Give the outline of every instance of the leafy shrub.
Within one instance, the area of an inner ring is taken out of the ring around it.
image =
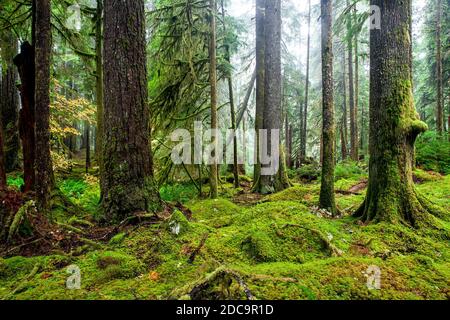
[[[7,178],[7,182],[8,186],[16,188],[20,190],[23,185],[24,185],[24,181],[22,177],[20,176],[11,176]]]
[[[308,165],[304,165],[298,169],[297,170],[297,176],[300,180],[307,181],[311,182],[312,181],[318,180],[321,174],[320,166],[317,164],[306,164]]]
[[[69,197],[79,199],[84,193],[88,187],[87,183],[81,180],[68,179],[60,182],[59,187],[62,192]]]
[[[431,171],[439,172],[443,174],[450,174],[450,143],[446,137],[439,137],[436,132],[427,132],[419,137],[416,144],[416,164],[426,170]]]

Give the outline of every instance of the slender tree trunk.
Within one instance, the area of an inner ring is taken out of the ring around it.
[[[35,165],[36,169],[36,193],[38,208],[45,211],[49,209],[51,192],[54,186],[54,182],[52,162],[50,148],[50,83],[50,60],[52,47],[51,26],[50,22],[51,12],[51,0],[41,0],[36,2],[36,38],[35,55],[36,77],[35,95],[36,115],[36,161]]]
[[[358,150],[357,133],[355,101],[354,76],[353,65],[354,67],[353,54],[353,37],[350,37],[352,26],[352,16],[349,11],[349,16],[347,24],[348,40],[348,59],[349,81],[349,89],[350,121],[350,138],[351,152],[350,150],[352,160],[358,161]],[[347,0],[347,6],[351,6],[349,0]]]
[[[86,157],[85,161],[86,173],[89,173],[89,170],[91,166],[91,153],[90,134],[90,125],[88,121],[86,121],[85,124],[85,142],[86,154],[85,152]]]
[[[210,42],[209,46],[210,66],[210,76],[211,98],[211,130],[218,130],[217,100],[217,68],[216,45],[216,17],[217,9],[216,0],[210,0],[209,6],[210,12]],[[210,196],[213,200],[218,197],[218,164],[216,160],[210,167]],[[217,138],[213,136],[214,151],[212,156],[217,159],[218,143]]]
[[[102,170],[101,157],[102,154],[103,126],[103,65],[102,67],[103,62],[102,41],[103,43],[102,29],[103,1],[104,0],[97,0],[96,16],[95,31],[95,47],[96,55],[95,59],[96,67],[96,93],[97,115],[96,147],[96,153],[97,161],[100,167],[100,170]]]
[[[153,177],[151,164],[150,125],[149,110],[147,100],[147,81],[144,0],[128,0],[124,1],[104,1],[104,94],[105,98],[103,120],[104,127],[103,136],[103,158],[104,170],[101,177],[102,199],[102,205],[106,219],[111,222],[117,222],[138,212],[156,212],[160,210],[162,205],[157,187]]]
[[[342,113],[343,111],[342,128],[342,142],[346,143],[342,146],[343,155],[342,153],[342,156],[343,160],[347,159],[348,155],[348,148],[347,150],[348,142],[348,117],[347,96],[347,87],[346,66],[346,57],[345,46],[343,49],[343,71],[342,75],[343,87],[343,108]]]
[[[265,16],[266,0],[256,0],[256,108],[255,119],[256,141],[256,163],[254,167],[254,185],[253,189],[256,191],[261,191],[261,173],[260,150],[260,138],[259,131],[264,127],[264,106],[265,94],[264,90],[265,76]]]
[[[236,113],[234,99],[234,94],[232,76],[232,71],[230,70],[227,76],[228,89],[229,93],[230,106],[231,120],[231,128],[236,134]],[[234,134],[233,143],[233,164],[234,186],[235,188],[239,188],[240,185],[239,180],[238,152],[237,136],[238,135]],[[225,58],[229,65],[231,65],[231,57],[229,44],[226,41],[228,41],[226,37],[224,46],[225,48]],[[223,27],[224,33],[225,35],[227,30],[226,27],[224,1],[225,0],[221,0]]]
[[[326,209],[334,215],[338,214],[335,201],[334,186],[335,174],[334,176],[335,164],[335,115],[333,97],[333,62],[332,29],[332,0],[321,0],[321,14],[322,36],[322,80],[323,102],[323,128],[322,132],[323,136],[322,177],[319,203],[321,209]]]
[[[305,97],[303,115],[303,120],[302,122],[303,128],[302,132],[303,136],[301,143],[302,143],[301,148],[301,160],[304,161],[306,157],[307,135],[308,111],[309,103],[309,99],[310,65],[310,43],[311,37],[310,33],[311,27],[311,0],[308,0],[308,5],[309,9],[308,14],[308,26],[307,47],[307,51],[306,72],[305,93]]]
[[[268,153],[273,159],[279,157],[278,164],[279,169],[278,172],[272,175],[261,175],[261,193],[266,194],[280,191],[289,187],[289,182],[286,175],[284,152],[282,152],[278,155],[271,154],[271,146],[275,143],[280,143],[280,141],[273,141],[271,135],[274,130],[281,132],[282,126],[282,87],[281,64],[281,0],[276,0],[272,1],[266,1],[265,18],[265,89],[263,123],[263,127],[267,132],[267,147]],[[263,165],[262,168],[269,167],[274,167],[274,162],[269,165]]]
[[[13,61],[14,57],[17,53],[17,39],[9,29],[2,34],[1,45],[2,59],[4,64],[4,68],[2,74],[0,96],[1,98],[0,102],[1,118],[3,122],[3,127],[5,154],[5,167],[7,172],[13,171],[19,168],[19,162],[18,155],[20,147],[18,123],[19,104],[18,95],[16,84],[17,80],[17,72]]]
[[[412,176],[412,160],[416,138],[421,133],[427,130],[427,126],[418,117],[414,107],[411,63],[412,59],[410,33],[412,22],[412,9],[411,0],[371,0],[371,4],[379,7],[381,11],[381,30],[372,30],[370,40],[370,57],[371,61],[370,76],[370,145],[369,183],[365,202],[356,213],[365,222],[373,222],[385,221],[393,223],[402,223],[417,227],[427,224],[432,224],[428,208],[428,202],[422,197],[416,193]]]
[[[6,188],[7,184],[6,175],[5,164],[4,157],[4,153],[3,134],[3,128],[1,118],[0,120],[0,191],[5,188]],[[0,212],[1,214],[1,210]]]
[[[436,7],[436,61],[437,97],[436,122],[437,131],[441,135],[443,135],[444,131],[443,92],[443,74],[442,51],[442,7],[442,0],[437,0]]]
[[[359,35],[357,32],[355,35],[355,77],[354,82],[355,80],[354,87],[354,111],[355,141],[355,150],[354,159],[359,160],[359,148],[360,144],[359,139],[358,113],[359,107],[359,42],[358,44],[359,39]],[[356,13],[357,15],[356,7],[355,3],[353,11],[355,24],[356,22]]]

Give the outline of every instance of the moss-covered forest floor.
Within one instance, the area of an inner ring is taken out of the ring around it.
[[[195,186],[182,184],[163,187],[160,191],[165,202],[183,203],[183,212],[177,210],[171,215],[166,215],[159,221],[149,220],[123,228],[113,236],[83,244],[67,252],[54,250],[42,256],[15,256],[14,249],[0,258],[0,299],[249,299],[450,299],[450,177],[420,170],[415,173],[418,190],[444,209],[448,216],[438,222],[442,230],[415,230],[402,225],[380,224],[364,226],[349,215],[364,200],[366,173],[341,166],[336,184],[338,205],[343,213],[343,217],[334,220],[316,209],[319,190],[318,182],[302,183],[294,178],[295,185],[286,191],[265,197],[248,194],[246,186],[251,183],[243,180],[243,188],[235,191],[230,184],[223,182],[219,200],[198,199]],[[59,189],[83,210],[66,212],[63,206],[54,210],[53,216],[64,226],[79,232],[92,227],[98,217],[96,213],[99,196],[98,181],[94,174],[84,175],[81,168],[75,167],[72,172],[58,177]],[[81,290],[66,289],[69,264],[79,266],[81,274]],[[380,268],[381,290],[369,290],[367,286],[367,274],[370,265]],[[12,175],[8,178],[10,185],[20,184],[20,179]]]

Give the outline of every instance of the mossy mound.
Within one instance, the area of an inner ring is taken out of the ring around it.
[[[9,299],[251,299],[450,299],[450,244],[448,236],[450,229],[449,219],[438,220],[441,230],[414,230],[406,226],[383,223],[365,226],[351,216],[335,219],[320,216],[315,209],[319,188],[317,184],[296,186],[263,199],[260,203],[248,206],[237,205],[226,199],[210,200],[192,200],[186,204],[192,212],[192,218],[188,220],[182,212],[176,211],[165,221],[134,227],[113,237],[99,248],[91,247],[71,253],[29,258],[13,257],[0,259],[0,298]],[[418,190],[446,210],[446,215],[450,217],[449,176],[438,179],[429,179],[417,185]],[[360,190],[356,193],[337,194],[338,205],[343,209],[361,204],[365,190]],[[81,290],[68,290],[65,283],[70,275],[67,268],[70,264],[78,266],[81,273]],[[371,290],[368,286],[368,278],[372,267],[380,269],[380,290]],[[342,188],[347,190],[362,181],[360,177],[340,180]],[[70,221],[82,229],[83,222],[77,218]]]

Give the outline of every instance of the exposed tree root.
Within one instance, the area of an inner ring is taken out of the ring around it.
[[[238,299],[240,295],[239,290],[243,293],[248,300],[257,300],[254,296],[240,274],[235,271],[221,267],[220,267],[213,272],[202,279],[172,292],[169,299],[210,300],[215,300]],[[233,283],[237,284],[238,293],[232,290]]]
[[[305,226],[294,224],[287,224],[282,227],[282,228],[295,227],[304,229],[309,231],[316,235],[322,242],[327,249],[329,250],[332,257],[338,257],[342,256],[343,252],[331,243],[331,241],[324,235],[320,231],[315,229],[309,228]]]

